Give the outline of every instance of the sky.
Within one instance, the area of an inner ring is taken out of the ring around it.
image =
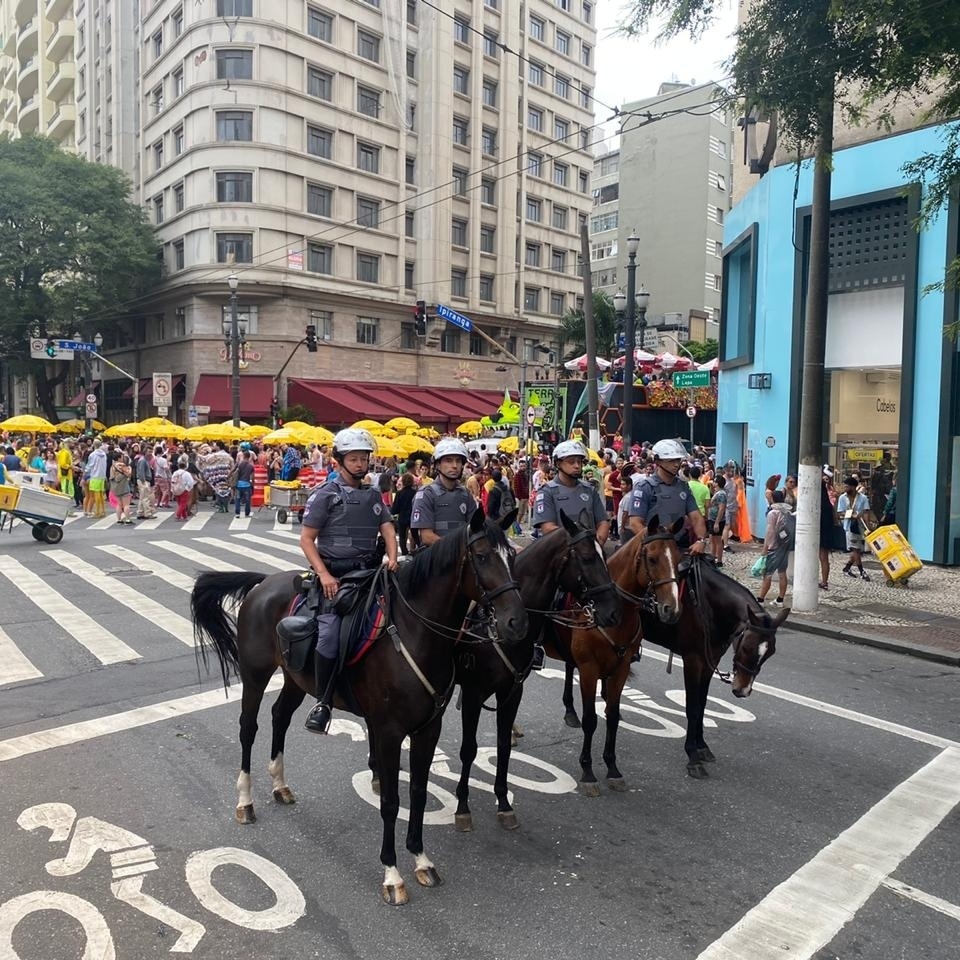
[[[597,75],[595,92],[597,122],[605,122],[611,113],[599,104],[613,106],[655,95],[661,83],[671,81],[702,83],[719,80],[725,75],[720,64],[732,54],[734,45],[732,35],[736,25],[738,0],[722,0],[713,26],[695,43],[685,36],[678,37],[667,43],[658,43],[655,39],[660,29],[652,28],[647,36],[630,39],[612,36],[623,16],[626,0],[602,0],[597,5],[597,23],[598,39],[596,55]],[[607,136],[615,134],[618,124],[614,123],[604,123],[604,130]]]

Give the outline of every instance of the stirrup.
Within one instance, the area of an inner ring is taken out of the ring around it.
[[[329,704],[318,702],[309,713],[305,721],[304,726],[308,731],[320,734],[327,734],[331,720],[332,709]]]
[[[533,650],[533,655],[530,669],[534,671],[542,670],[544,665],[545,653],[543,646],[539,644],[535,644]]]

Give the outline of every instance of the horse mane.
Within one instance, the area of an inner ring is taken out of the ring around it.
[[[708,561],[696,560],[698,571],[705,576],[708,583],[715,588],[724,589],[731,593],[735,594],[737,598],[743,601],[746,609],[750,609],[764,617],[768,616],[750,589],[725,574]],[[700,615],[703,616],[712,638],[716,637],[715,630],[714,604],[706,603],[700,606]]]

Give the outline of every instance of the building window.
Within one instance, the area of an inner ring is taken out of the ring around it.
[[[324,42],[332,43],[333,37],[333,18],[330,14],[312,7],[308,7],[307,18],[307,26],[308,34],[313,37]]]
[[[526,220],[529,222],[540,222],[542,215],[542,201],[538,198],[528,197],[526,203]]]
[[[405,156],[405,183],[409,185],[415,185],[416,180],[415,173],[415,158],[411,156]]]
[[[497,152],[497,131],[492,128],[484,127],[482,130],[482,153],[487,156],[496,156]]]
[[[406,5],[406,22],[410,25],[416,25],[418,21],[417,12],[417,0],[407,0]]]
[[[555,117],[554,122],[554,138],[559,141],[565,141],[569,134],[569,121]]]
[[[711,279],[711,286],[714,291],[719,292],[722,290],[722,276],[714,274]]]
[[[216,243],[217,263],[253,263],[253,258],[252,248],[253,240],[252,234],[232,234],[222,233],[216,235]]]
[[[408,78],[412,80],[416,79],[416,52],[408,50],[406,54],[406,74]]]
[[[330,275],[333,271],[333,247],[329,245],[316,243],[309,243],[307,249],[307,270],[316,273]]]
[[[587,171],[582,170],[578,172],[578,188],[580,193],[587,193],[589,189],[589,175]]]
[[[585,109],[591,109],[592,99],[592,91],[590,87],[586,86],[581,86],[580,91],[580,105]]]
[[[455,42],[469,44],[470,25],[469,20],[459,16],[454,16],[453,30]]]
[[[163,141],[161,140],[155,143],[153,147],[154,161],[155,170],[159,170],[162,168],[164,161],[164,148]]]
[[[225,172],[216,174],[216,193],[218,202],[252,202],[252,173],[246,172]]]
[[[496,108],[498,104],[498,85],[496,81],[488,78],[484,78],[482,86],[482,99],[483,105],[492,108]]]
[[[724,175],[720,173],[716,173],[714,176],[715,182],[715,186],[720,190],[725,192],[727,188],[726,184],[726,180]]]
[[[172,14],[171,21],[172,24],[174,37],[179,37],[183,31],[183,24],[184,22],[182,9],[178,9]]]
[[[454,92],[463,95],[469,95],[469,69],[456,63],[453,68],[453,84]]]
[[[453,269],[451,272],[451,295],[457,297],[464,298],[467,294],[467,275],[465,270],[461,269]]]
[[[358,85],[357,90],[357,111],[363,114],[375,118],[379,118],[380,106],[380,92],[376,90]]]
[[[177,213],[184,211],[184,187],[182,182],[173,186],[174,210]]]
[[[330,159],[332,154],[332,146],[333,132],[315,127],[307,126],[307,152],[313,155],[326,159]]]
[[[528,106],[528,128],[533,131],[542,132],[543,130],[544,113],[542,109],[532,106]]]
[[[582,9],[584,22],[588,23],[592,23],[593,9],[592,3],[584,2]]]
[[[405,261],[404,274],[405,289],[410,290],[414,290],[414,283],[415,265],[414,261]]]
[[[568,184],[568,179],[569,169],[567,165],[555,162],[553,168],[553,181],[557,186],[566,187]]]
[[[174,318],[172,334],[174,338],[186,336],[186,307],[176,307],[174,313]],[[182,241],[179,241],[182,245]]]
[[[252,141],[252,123],[253,115],[251,111],[220,111],[216,113],[217,131],[217,138],[218,142],[243,141]]]
[[[529,82],[534,85],[541,87],[543,87],[545,77],[544,68],[541,64],[531,61],[529,65]]]
[[[482,178],[480,191],[482,204],[495,205],[496,201],[496,187],[495,180],[491,178]]]
[[[565,293],[553,291],[550,297],[550,313],[555,316],[563,316],[566,308],[565,299]]]
[[[494,275],[481,275],[479,279],[479,300],[484,301],[491,302],[495,300],[494,293]]]
[[[598,215],[591,218],[590,227],[591,233],[597,233],[618,228],[619,222],[619,215],[618,211],[615,211]]]
[[[357,197],[356,202],[356,220],[358,225],[362,227],[373,228],[379,228],[380,210],[380,202],[376,199],[361,197]]]
[[[331,342],[333,339],[333,315],[331,311],[313,310],[309,310],[309,322],[315,326],[317,334],[317,338],[326,342]]]
[[[358,30],[357,37],[357,53],[362,58],[376,63],[380,63],[380,37],[362,30]]]
[[[163,86],[160,84],[150,93],[150,102],[152,109],[153,116],[156,116],[160,114],[164,108]]]
[[[581,59],[584,66],[591,66],[592,58],[592,48],[590,45],[583,43],[581,50]]]
[[[569,55],[570,49],[570,35],[561,30],[557,30],[555,36],[555,48],[561,55]]]
[[[248,17],[252,17],[252,0],[217,0],[217,16],[223,18]]]
[[[173,80],[173,92],[174,98],[178,98],[183,95],[185,90],[184,73],[183,68],[179,68],[174,71],[172,76]]]
[[[400,345],[400,350],[415,350],[417,347],[417,339],[415,330],[415,326],[413,322],[401,322]],[[406,289],[412,289],[411,286]]]
[[[540,306],[540,289],[533,287],[524,287],[524,308],[526,311],[539,312]]]
[[[184,140],[184,130],[181,125],[173,130],[173,146],[175,155],[183,154],[185,145]]]
[[[356,340],[358,344],[375,345],[379,343],[379,319],[368,317],[358,317],[356,329]]]
[[[333,94],[332,88],[333,82],[333,74],[319,69],[315,67],[308,67],[307,90],[309,95],[326,101],[331,101]]]
[[[412,129],[415,125],[416,113],[416,103],[413,101],[408,101],[406,111],[406,123],[408,127]]]
[[[357,253],[356,262],[357,280],[372,283],[379,283],[380,268],[380,258],[377,254]]]
[[[555,75],[554,88],[554,93],[564,99],[569,99],[570,83],[569,79],[561,75]]]
[[[712,241],[708,241],[708,245],[712,243],[712,249],[711,251],[714,256],[720,258],[723,256],[723,246],[722,241],[718,240],[714,240]]]
[[[532,267],[540,267],[541,263],[541,244],[528,242],[525,248],[525,265]]]
[[[237,50],[229,48],[216,50],[216,75],[218,79],[252,79],[252,64],[253,54],[251,50]]]
[[[758,228],[755,223],[733,241],[724,259],[721,284],[723,288],[722,303],[723,322],[720,329],[719,357],[727,364],[738,366],[752,363],[754,358],[757,282],[756,245]]]
[[[460,330],[446,326],[441,333],[440,351],[446,353],[458,354],[461,352],[460,341]]]
[[[590,147],[590,128],[586,127],[581,127],[579,131],[580,149],[584,151],[589,151]]]
[[[532,39],[542,42],[544,42],[546,25],[544,20],[531,14],[529,21],[530,27],[529,32]]]
[[[722,224],[724,221],[724,209],[718,206],[715,210],[715,220],[718,224]]]
[[[599,176],[603,177],[617,173],[619,170],[619,153],[614,153],[602,158],[600,162]]]
[[[568,209],[561,206],[554,205],[552,212],[552,224],[555,229],[568,230]]]
[[[551,270],[558,272],[565,272],[567,267],[567,251],[554,249],[553,248],[551,258]]]
[[[415,215],[415,211],[409,210],[405,212],[405,236],[408,238],[414,238]]]
[[[722,158],[726,158],[726,146],[725,142],[714,136],[710,136],[709,141],[709,149],[718,156]]]
[[[500,45],[498,32],[489,30],[484,30],[483,39],[483,51],[484,55],[495,59],[499,57]]]
[[[468,221],[460,218],[453,218],[451,230],[451,242],[454,246],[463,247],[467,247],[467,241]]]
[[[496,228],[491,225],[483,224],[480,228],[480,248],[481,252],[491,254],[495,253],[495,240]]]
[[[152,46],[154,59],[159,58],[163,50],[163,34],[162,29],[153,35],[152,40]]]
[[[333,188],[313,183],[307,183],[307,212],[313,215],[325,217],[330,217],[332,213]]]
[[[530,152],[528,158],[527,170],[530,175],[536,177],[542,177],[543,155],[538,153]]]
[[[379,169],[380,147],[358,141],[357,146],[357,164],[358,168],[366,172],[379,173]]]
[[[459,145],[466,146],[468,143],[468,133],[469,127],[468,120],[465,118],[454,116],[453,121],[453,143]]]
[[[163,194],[160,194],[155,197],[153,202],[155,223],[159,225],[164,222],[164,201]]]
[[[467,186],[468,172],[466,169],[454,166],[453,169],[453,184],[455,196],[464,196],[467,192]]]

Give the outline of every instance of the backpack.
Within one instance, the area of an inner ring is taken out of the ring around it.
[[[780,544],[786,547],[788,551],[795,549],[796,526],[796,514],[781,512],[778,527],[777,537]]]
[[[499,515],[501,517],[505,516],[517,507],[516,499],[513,493],[505,482],[501,482],[500,486],[501,494],[501,501]]]

